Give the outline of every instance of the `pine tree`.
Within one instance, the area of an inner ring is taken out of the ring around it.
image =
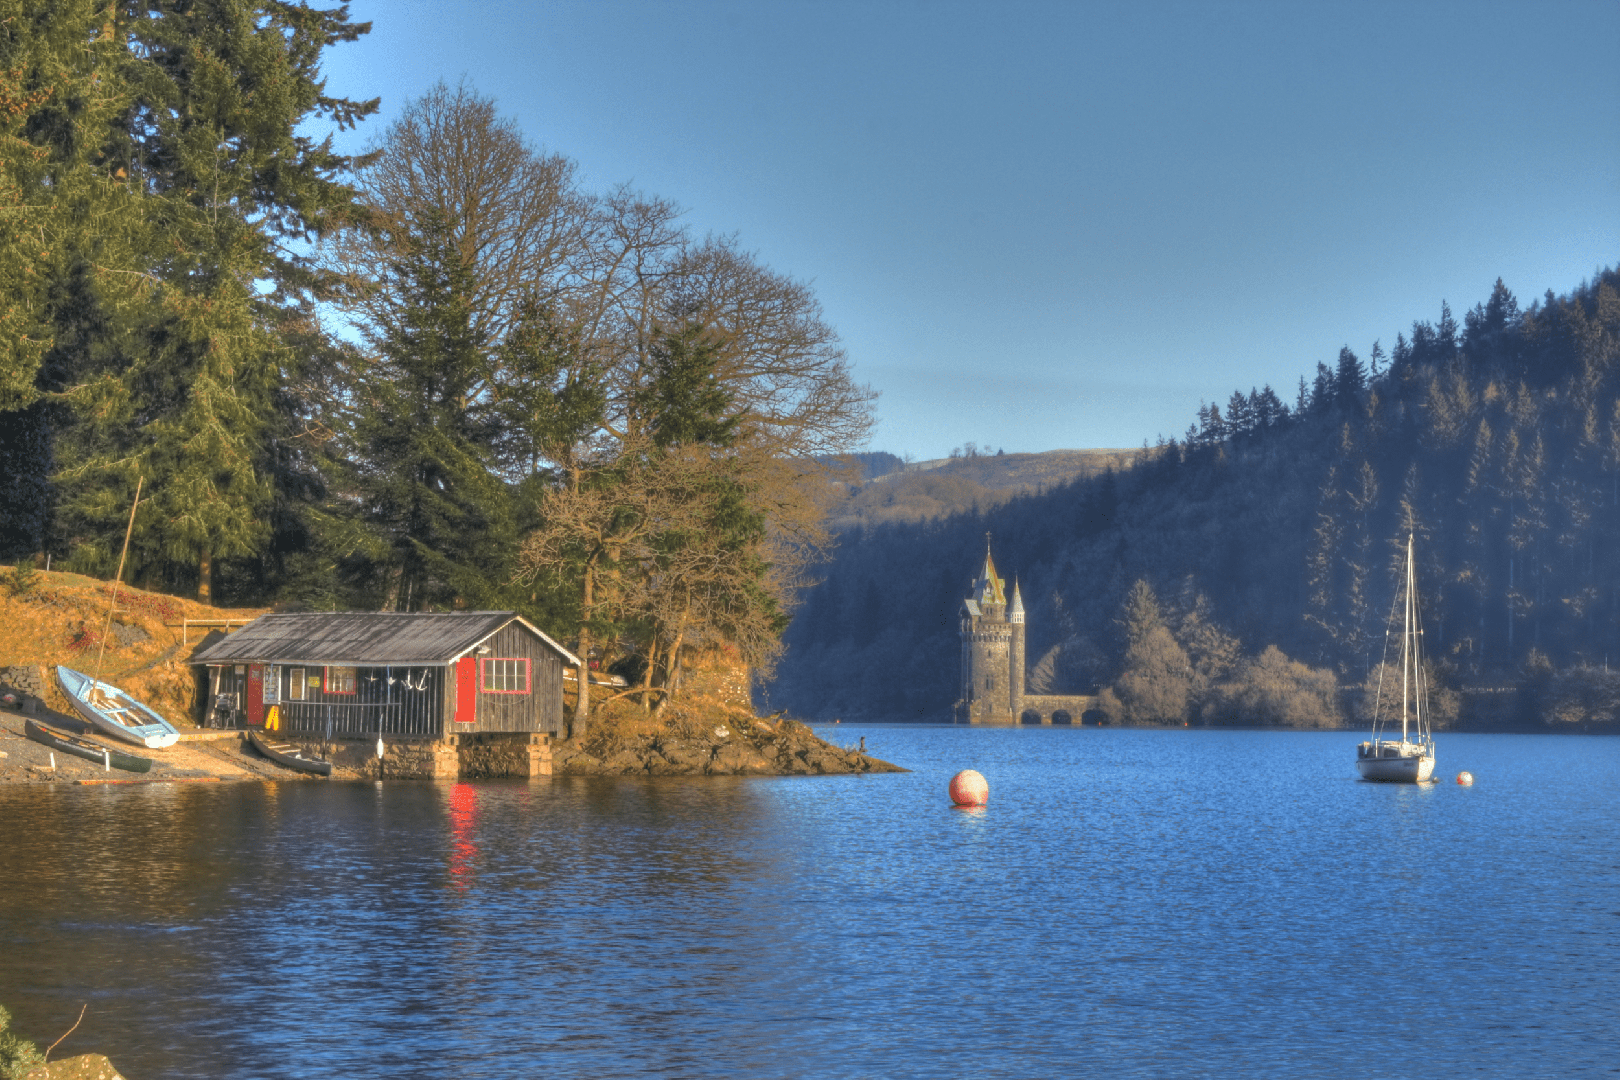
[[[1128,640],[1120,675],[1111,688],[1112,703],[1104,698],[1105,710],[1115,704],[1125,722],[1184,722],[1188,719],[1195,679],[1195,673],[1188,655],[1165,624],[1156,596],[1145,580],[1138,580],[1129,592],[1121,621]]]
[[[1337,399],[1342,402],[1352,401],[1366,385],[1366,371],[1357,355],[1346,345],[1341,347],[1334,376],[1334,393]]]
[[[510,573],[514,544],[507,494],[494,472],[501,425],[492,405],[472,392],[490,369],[492,348],[474,321],[472,274],[444,220],[432,212],[415,224],[415,234],[390,263],[390,304],[365,332],[370,357],[360,363],[347,390],[355,404],[346,441],[354,456],[353,482],[362,520],[371,533],[372,584],[388,606],[400,611],[446,609],[462,602],[476,603]]]
[[[52,504],[53,438],[62,410],[47,395],[64,387],[64,364],[85,325],[80,301],[97,267],[121,267],[120,207],[127,197],[99,152],[101,137],[117,116],[127,95],[113,72],[117,55],[106,26],[107,4],[93,0],[63,0],[49,5],[8,0],[0,3],[0,291],[6,299],[0,306],[0,558],[19,558],[43,549]],[[130,281],[114,270],[101,275],[115,293],[127,294]]]
[[[1324,363],[1318,362],[1309,398],[1309,409],[1313,415],[1323,415],[1330,411],[1336,399],[1335,394],[1336,386],[1333,373]]]
[[[105,569],[137,475],[145,476],[153,507],[138,520],[131,561],[177,585],[195,581],[200,595],[209,596],[214,559],[260,554],[267,543],[274,498],[274,442],[290,435],[277,393],[296,362],[277,330],[334,287],[300,247],[348,217],[354,195],[338,176],[349,163],[299,130],[310,119],[349,126],[376,106],[325,96],[318,65],[325,48],[364,33],[368,26],[347,22],[346,11],[277,0],[174,0],[118,5],[104,28],[118,56],[98,77],[116,76],[128,90],[126,111],[98,151],[132,195],[120,224],[129,245],[123,271],[139,283],[138,303],[124,306],[63,362],[75,421],[62,437],[60,481],[74,560],[85,569]],[[107,286],[96,280],[84,300],[91,306]]]

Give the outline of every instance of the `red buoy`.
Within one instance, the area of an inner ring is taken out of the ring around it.
[[[964,770],[957,773],[950,782],[949,794],[956,806],[967,807],[985,806],[988,796],[988,785],[986,779],[975,770]]]
[[[1475,780],[1470,772],[1464,771],[1457,774],[1456,783],[1463,786],[1471,786]]]

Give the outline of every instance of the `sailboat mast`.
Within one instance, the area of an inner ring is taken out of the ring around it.
[[[108,615],[100,641],[96,666],[92,681],[92,690],[100,676],[107,637],[110,632],[110,625],[116,606],[122,574],[132,533],[135,516],[139,504],[141,491],[144,483],[144,476],[138,476],[138,481],[125,536],[111,597]]]
[[[1412,563],[1412,537],[1409,533],[1406,563],[1406,601],[1404,611],[1404,627],[1402,651],[1402,675],[1403,687],[1402,710],[1402,744],[1407,743],[1408,737],[1409,673],[1412,669],[1412,655],[1414,643],[1412,632],[1412,586],[1413,582]]]
[[[1413,634],[1413,657],[1414,713],[1417,737],[1420,743],[1424,741],[1426,732],[1424,716],[1424,709],[1427,698],[1426,674],[1422,666],[1422,625],[1415,592],[1415,566],[1411,555],[1409,538],[1409,592],[1411,599]]]

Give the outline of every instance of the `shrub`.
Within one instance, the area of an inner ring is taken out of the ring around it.
[[[33,1043],[17,1036],[9,1030],[10,1014],[4,1007],[0,1007],[0,1080],[20,1080],[29,1069],[44,1062],[44,1058]]]
[[[1547,721],[1568,724],[1593,722],[1612,723],[1620,716],[1620,673],[1589,666],[1566,668],[1549,679],[1539,695],[1542,711]]]
[[[31,559],[24,561],[19,561],[5,578],[4,584],[11,595],[17,597],[29,596],[39,585],[39,574]]]
[[[76,655],[81,655],[92,649],[99,648],[106,639],[102,632],[88,624],[81,624],[73,633],[66,646],[69,651]]]
[[[128,586],[117,589],[117,600],[120,606],[132,612],[155,617],[164,622],[176,622],[182,617],[182,609],[178,601],[170,597],[129,590]],[[102,584],[101,591],[111,596],[115,590],[113,584]]]
[[[1230,722],[1251,724],[1325,728],[1338,726],[1342,719],[1338,704],[1337,680],[1331,671],[1312,668],[1288,657],[1274,645],[1268,647],[1258,656],[1240,664],[1233,678],[1220,687],[1220,693],[1211,711]]]

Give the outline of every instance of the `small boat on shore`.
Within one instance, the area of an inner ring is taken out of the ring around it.
[[[1400,740],[1380,737],[1387,722],[1393,735],[1395,687],[1384,688],[1384,676],[1389,670],[1388,637],[1375,702],[1372,738],[1357,745],[1357,768],[1361,778],[1371,781],[1422,783],[1431,780],[1435,764],[1435,745],[1429,717],[1427,673],[1422,661],[1422,632],[1415,582],[1412,538],[1409,534],[1406,556],[1405,579],[1395,601],[1403,606],[1403,631],[1401,643]]]
[[[77,712],[97,730],[112,737],[154,749],[158,749],[174,745],[179,739],[178,731],[158,713],[115,686],[59,665],[56,670],[59,684]]]
[[[248,741],[264,756],[289,769],[329,777],[332,770],[332,764],[326,760],[305,756],[300,748],[293,745],[271,742],[263,733],[250,728],[247,732]]]
[[[48,728],[29,718],[24,726],[27,738],[55,750],[85,759],[109,768],[141,773],[149,772],[153,763],[151,759],[143,758],[106,747],[94,742]]]

